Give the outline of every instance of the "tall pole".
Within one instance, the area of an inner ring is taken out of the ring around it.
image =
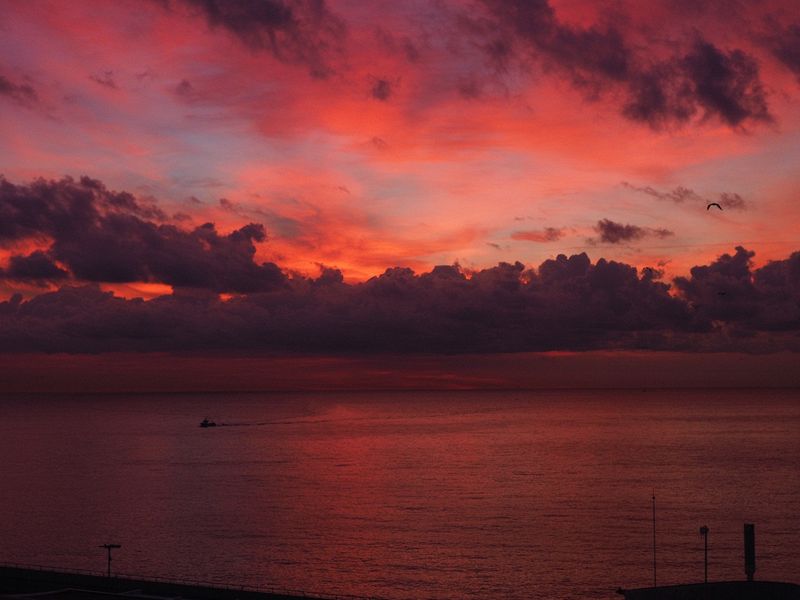
[[[704,538],[704,583],[708,583],[708,538],[709,528],[705,525],[700,528],[700,533]]]
[[[656,507],[655,500],[656,500],[654,491],[653,489],[652,502],[652,515],[653,537],[653,587],[657,587],[656,547]]]
[[[745,556],[745,570],[747,577],[747,581],[753,581],[754,573],[756,568],[755,563],[755,524],[744,523],[744,530]]]

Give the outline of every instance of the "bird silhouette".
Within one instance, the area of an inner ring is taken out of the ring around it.
[[[717,202],[712,202],[707,205],[707,210],[711,210],[709,209],[713,206],[716,206],[718,209],[723,210],[719,203],[715,203]]]

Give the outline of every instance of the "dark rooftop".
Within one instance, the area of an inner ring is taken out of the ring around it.
[[[622,594],[626,600],[800,600],[800,585],[790,583],[761,581],[726,581],[719,582],[664,586],[626,590],[619,589],[618,593]]]

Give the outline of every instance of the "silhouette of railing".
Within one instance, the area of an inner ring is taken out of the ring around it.
[[[322,600],[391,600],[384,597],[375,595],[333,594],[263,585],[241,585],[181,578],[180,579],[150,575],[139,575],[124,573],[114,573],[111,579],[148,583],[172,585],[218,590],[249,592],[253,593],[301,597]],[[52,573],[66,575],[82,575],[109,579],[105,572],[83,569],[27,564],[11,562],[0,562],[0,568],[7,568]]]

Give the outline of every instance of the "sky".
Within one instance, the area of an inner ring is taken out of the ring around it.
[[[5,355],[136,353],[199,353],[339,356],[375,353],[396,356],[561,352],[743,353],[751,356],[800,351],[800,171],[800,7],[793,1],[455,0],[362,3],[348,0],[0,1],[0,351]]]

